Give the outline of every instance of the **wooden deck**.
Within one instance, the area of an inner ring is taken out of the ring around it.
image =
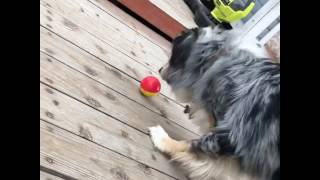
[[[136,1],[128,0],[116,0],[117,3],[120,4],[130,11],[137,15],[144,20],[150,24],[155,27],[161,32],[166,35],[167,39],[173,39],[188,28],[197,27],[193,19],[193,15],[191,11],[188,7],[183,0],[134,0]]]
[[[139,92],[139,80],[148,75],[153,75],[159,77],[157,70],[168,61],[171,46],[169,42],[106,0],[40,0],[40,136],[40,179],[71,179],[128,180],[185,179],[178,169],[168,162],[167,158],[155,150],[148,135],[148,127],[159,124],[165,128],[171,136],[180,139],[191,139],[197,137],[200,132],[191,123],[183,112],[183,106],[176,101],[167,84],[162,81],[162,90],[160,96],[149,98],[143,97]]]
[[[184,2],[183,0],[150,0],[152,3],[165,12],[170,16],[187,28],[192,28],[197,27],[193,19],[193,15],[191,11],[188,7]]]

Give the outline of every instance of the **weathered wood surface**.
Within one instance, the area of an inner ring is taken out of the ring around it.
[[[187,28],[192,28],[197,27],[193,19],[193,15],[191,11],[188,7],[184,2],[183,0],[150,0],[150,2],[151,2],[159,8],[164,11],[169,15]]]
[[[166,13],[166,12],[161,9],[148,0],[134,0],[136,1],[128,0],[117,0],[118,4],[119,3],[127,9],[128,9],[135,14],[148,23],[155,27],[164,34],[171,39],[173,39],[186,30],[186,27]]]
[[[181,172],[172,165],[167,158],[157,151],[153,146],[148,134],[148,127],[160,124],[165,128],[172,137],[183,140],[197,138],[200,132],[190,121],[183,111],[183,106],[177,102],[168,85],[160,79],[157,70],[168,61],[171,47],[169,42],[106,0],[40,0],[40,132],[41,136],[40,143],[40,179],[104,179],[138,180],[149,179],[185,179]],[[148,75],[157,76],[162,82],[161,95],[147,99],[139,93],[139,80]]]
[[[57,59],[71,67],[85,74],[116,91],[137,102],[149,109],[170,120],[190,130],[199,134],[200,133],[197,127],[193,125],[191,121],[188,119],[187,115],[183,113],[184,108],[162,95],[155,97],[151,98],[147,98],[141,95],[139,91],[139,82],[129,76],[123,74],[118,70],[100,60],[93,56],[83,51],[77,47],[67,42],[61,38],[56,35],[51,33],[43,28],[40,28],[40,47],[41,51],[48,53],[53,57]]]
[[[46,121],[75,134],[121,154],[135,160],[166,173],[174,177],[179,178],[183,177],[177,173],[177,169],[175,169],[164,156],[154,150],[152,143],[149,136],[98,111],[70,97],[45,85],[41,84],[40,87],[40,118]]]
[[[78,179],[97,179],[101,180],[106,179],[132,180],[153,179],[161,180],[174,179],[147,166],[122,156],[117,153],[107,149],[76,135],[40,120],[40,164],[47,168],[54,169],[68,176]]]
[[[64,179],[53,175],[42,171],[40,171],[40,180],[64,180]]]
[[[41,4],[45,6],[45,10],[49,10],[53,15],[46,15],[49,17],[41,18],[41,24],[49,24],[54,28],[58,26],[62,26],[71,30],[72,31],[76,31],[81,28],[93,36],[101,40],[105,44],[109,45],[111,49],[116,49],[127,56],[144,65],[148,68],[157,72],[161,66],[167,62],[168,56],[163,49],[151,42],[140,34],[125,25],[88,1],[86,0],[41,0]],[[106,51],[108,52],[109,47]]]
[[[43,5],[40,5],[40,24],[45,27],[84,50],[116,68],[126,73],[137,80],[141,80],[143,78],[148,75],[152,75],[158,77],[161,81],[162,88],[161,93],[168,97],[171,99],[175,99],[168,84],[161,79],[158,74],[158,67],[154,66],[154,62],[159,62],[154,59],[145,59],[142,61],[134,59],[130,57],[106,43],[89,32],[68,19],[58,14],[50,7],[54,6],[47,3],[43,3]],[[168,60],[168,56],[165,61],[161,64],[165,64]],[[123,38],[126,35],[122,35]],[[131,54],[135,54],[134,52]]]
[[[156,34],[156,33],[134,18],[117,7],[107,0],[89,0],[89,1],[97,6],[113,17],[117,19],[130,28],[134,30],[150,40],[151,41],[156,45],[160,46],[162,48],[169,54],[171,50],[171,43],[158,34]]]
[[[158,124],[163,126],[173,137],[180,139],[188,139],[197,137],[196,135],[180,126],[171,122],[167,119],[122,95],[116,91],[109,88],[101,84],[85,75],[46,55],[47,54],[40,53],[40,80],[45,83],[71,96],[76,98],[85,103],[115,118],[140,130],[145,133],[148,133],[148,127],[153,126]]]

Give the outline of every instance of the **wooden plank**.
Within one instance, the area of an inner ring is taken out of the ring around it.
[[[140,63],[120,52],[96,37],[76,25],[73,25],[78,29],[74,31],[67,26],[65,24],[66,20],[69,24],[73,24],[72,22],[62,17],[41,5],[40,6],[40,24],[55,32],[60,36],[85,50],[85,51],[89,52],[100,59],[134,78],[139,81],[143,78],[148,75],[152,75],[158,77],[161,82],[162,88],[161,93],[170,98],[175,99],[174,95],[171,91],[171,89],[168,84],[161,79],[158,73],[156,68],[150,64],[145,65]],[[152,67],[152,70],[148,69]]]
[[[45,5],[47,10],[51,11],[52,15],[48,15],[52,21],[48,18],[40,18],[41,24],[48,24],[55,28],[55,23],[61,24],[72,31],[77,31],[78,28],[82,28],[94,36],[100,39],[107,44],[128,56],[152,70],[156,72],[167,62],[169,58],[165,51],[158,46],[148,40],[141,35],[125,25],[102,10],[86,0],[42,0],[41,3]]]
[[[165,12],[155,5],[148,0],[134,0],[136,1],[128,0],[116,0],[138,15],[167,35],[171,38],[173,39],[183,31],[187,29],[179,22],[170,16]]]
[[[133,179],[131,180],[155,179],[160,180],[173,179],[171,177],[161,173],[145,165],[129,159],[116,153],[102,147],[98,145],[57,127],[42,121],[40,121],[40,164],[47,168],[54,169],[57,171],[77,179],[117,179],[126,180]]]
[[[172,136],[178,139],[192,139],[198,136],[170,121],[154,112],[118,93],[99,83],[85,75],[77,71],[72,69],[40,52],[40,80],[73,97],[105,113],[110,115],[127,124],[148,134],[148,127],[153,126],[158,124],[163,126]]]
[[[100,112],[95,110],[90,107],[55,90],[45,85],[41,84],[40,87],[40,118],[57,126],[75,134],[83,137],[102,146],[117,152],[125,156],[140,162],[160,171],[182,180],[184,176],[178,173],[179,171],[169,163],[168,159],[158,152],[154,150],[152,143],[149,136],[126,125]]]
[[[51,53],[50,55],[68,65],[89,76],[103,84],[130,98],[155,112],[176,123],[198,134],[201,134],[198,127],[196,126],[189,120],[187,115],[183,113],[184,109],[183,107],[177,104],[160,94],[160,95],[155,97],[149,98],[142,96],[138,89],[139,85],[139,82],[100,60],[66,41],[56,35],[48,35],[48,31],[42,28],[41,27],[40,34],[40,49],[46,53],[49,49]]]
[[[40,180],[64,180],[64,179],[50,174],[42,171],[40,171]]]
[[[104,10],[104,11],[120,21],[124,24],[131,28],[142,35],[147,38],[155,44],[160,46],[161,48],[165,50],[167,54],[170,54],[171,50],[171,43],[158,34],[125,12],[107,0],[89,0],[90,2],[94,4],[98,7]]]
[[[170,16],[182,24],[184,27],[189,28],[194,28],[198,26],[194,23],[193,14],[186,4],[185,4],[183,0],[151,0],[149,1],[165,12]]]

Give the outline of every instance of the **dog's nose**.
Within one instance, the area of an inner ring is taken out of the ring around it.
[[[159,72],[160,74],[163,68],[162,66],[159,70]]]

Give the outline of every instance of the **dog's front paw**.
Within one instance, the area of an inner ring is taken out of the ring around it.
[[[166,140],[171,139],[162,127],[158,125],[159,126],[149,127],[149,128],[151,139],[155,147],[159,149],[162,152],[166,152]]]

